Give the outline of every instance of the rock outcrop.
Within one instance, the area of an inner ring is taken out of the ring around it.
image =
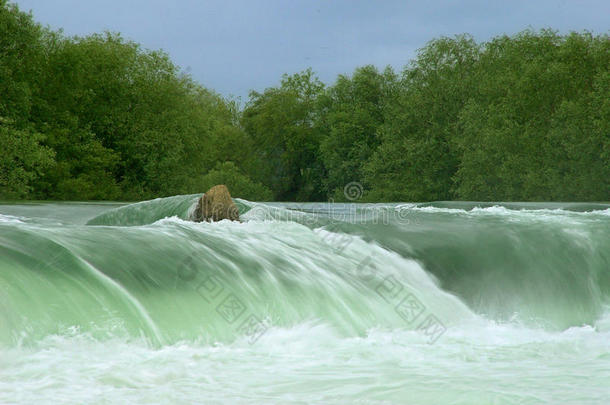
[[[208,221],[219,221],[224,219],[228,219],[234,221],[239,221],[239,212],[237,207],[233,201],[227,187],[224,185],[216,185],[206,192],[199,200],[192,219],[197,222]]]

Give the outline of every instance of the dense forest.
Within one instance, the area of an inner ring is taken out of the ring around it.
[[[561,35],[553,30],[525,31],[513,36],[499,36],[481,44],[468,35],[431,40],[401,72],[367,66],[357,68],[351,75],[340,75],[332,85],[323,84],[311,70],[282,77],[278,86],[251,93],[244,106],[201,86],[174,64],[164,52],[147,50],[117,34],[107,33],[72,38],[36,23],[31,15],[4,0],[0,0],[0,199],[107,200],[134,200],[200,192],[217,183],[227,184],[234,196],[255,200],[304,201],[345,200],[344,185],[354,181],[363,185],[363,201],[491,200],[496,201],[609,201],[610,193],[610,37],[586,32]]]

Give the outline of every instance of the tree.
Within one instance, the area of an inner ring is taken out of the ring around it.
[[[232,196],[250,200],[267,201],[272,200],[272,194],[270,190],[260,183],[254,182],[246,175],[240,172],[237,166],[232,162],[225,162],[223,163],[218,163],[215,168],[210,171],[200,179],[200,189],[207,190],[215,185],[222,184],[226,185],[232,193]]]
[[[388,68],[382,73],[372,66],[357,68],[351,76],[342,75],[327,89],[310,70],[283,76],[279,86],[252,93],[244,109],[197,83],[177,67],[164,51],[148,51],[112,32],[72,38],[39,26],[32,17],[4,0],[0,4],[0,198],[103,199],[133,200],[203,191],[214,182],[226,182],[245,198],[306,201],[343,198],[343,186],[357,180],[365,186],[365,201],[420,201],[446,199],[489,200],[604,200],[610,199],[610,39],[607,34],[595,36],[588,32],[560,35],[552,30],[526,31],[513,36],[500,36],[479,45],[468,35],[433,40],[418,52],[417,58],[397,76]]]
[[[472,93],[474,84],[473,71],[479,57],[479,47],[470,36],[459,36],[454,39],[442,38],[431,42],[419,52],[416,60],[403,71],[397,100],[386,108],[384,122],[380,129],[381,144],[364,167],[365,179],[371,188],[369,199],[396,201],[421,201],[451,198],[452,178],[458,166],[458,157],[451,145],[451,139],[457,136],[456,123],[460,112]]]
[[[32,190],[31,184],[42,172],[53,165],[53,151],[41,145],[42,135],[29,130],[20,130],[13,128],[4,118],[0,123],[0,145],[2,145],[2,153],[0,153],[0,200],[29,198]]]
[[[318,124],[324,134],[320,144],[320,151],[326,170],[327,176],[324,182],[325,190],[336,200],[344,200],[343,191],[345,185],[353,181],[364,182],[363,168],[377,148],[380,142],[378,132],[387,117],[386,109],[395,102],[395,89],[398,78],[389,67],[381,74],[374,66],[369,65],[355,70],[352,77],[340,75],[334,85],[328,88],[320,98],[321,117]]]
[[[462,199],[485,200],[606,200],[610,195],[608,187],[608,159],[603,153],[609,134],[594,123],[608,122],[608,116],[600,95],[607,89],[603,83],[610,64],[610,56],[607,36],[595,37],[587,33],[562,36],[553,31],[544,30],[538,33],[527,30],[514,37],[499,37],[486,44],[477,67],[477,89],[462,112],[458,124],[460,135],[454,138],[454,146],[460,157],[459,168],[455,175],[455,194]]]
[[[242,141],[247,144],[246,135],[238,128],[235,108],[219,96],[197,84],[188,76],[182,74],[165,53],[156,51],[144,51],[136,44],[125,40],[117,34],[107,33],[80,38],[49,37],[47,67],[44,73],[44,82],[35,119],[36,124],[47,136],[46,144],[56,150],[58,165],[52,170],[48,171],[38,184],[39,194],[58,199],[139,199],[197,192],[198,178],[206,173],[220,161],[239,159],[243,154],[242,148],[234,148],[231,153],[228,147]]]
[[[252,92],[248,103],[243,113],[242,124],[246,132],[252,139],[256,153],[261,162],[261,171],[255,177],[273,191],[275,199],[304,201],[322,198],[321,187],[322,165],[317,156],[320,142],[320,135],[315,126],[317,115],[315,106],[317,98],[325,86],[316,78],[311,70],[305,71],[291,76],[284,75],[280,87],[267,89],[262,93]]]
[[[30,14],[22,13],[15,5],[9,4],[4,0],[0,0],[0,176],[0,199],[14,199],[32,197],[32,183],[46,170],[53,166],[54,152],[40,144],[45,137],[35,130],[30,123],[32,105],[35,101],[36,88],[39,84],[38,73],[43,67],[44,63],[43,29],[34,22]]]
[[[33,101],[33,94],[38,84],[37,76],[44,62],[44,48],[42,40],[44,31],[33,19],[31,15],[21,12],[15,5],[9,4],[4,0],[0,0],[0,116],[10,120],[14,126],[20,128],[27,124],[30,115],[30,111]]]

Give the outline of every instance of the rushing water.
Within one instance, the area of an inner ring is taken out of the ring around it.
[[[36,203],[0,205],[0,403],[107,404],[157,403],[492,404],[610,404],[610,204],[500,204],[454,203],[412,204],[263,204],[237,200],[243,222],[193,223],[187,220],[197,196],[179,196],[134,204],[106,203]]]

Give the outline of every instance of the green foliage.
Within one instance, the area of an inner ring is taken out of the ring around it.
[[[386,119],[386,111],[395,101],[396,76],[389,67],[381,75],[373,65],[357,69],[351,77],[341,75],[333,86],[328,88],[320,98],[321,119],[319,124],[321,132],[325,134],[320,143],[320,151],[327,173],[324,183],[326,191],[337,200],[344,200],[343,187],[351,181],[362,181],[364,166],[380,144],[378,130]]]
[[[2,153],[0,153],[0,199],[20,199],[29,197],[32,190],[31,183],[45,170],[53,166],[53,151],[39,144],[43,136],[30,130],[17,130],[6,124],[6,118],[0,122],[0,145],[2,145]]]
[[[16,6],[8,4],[3,0],[0,3],[0,117],[10,118],[19,127],[27,123],[33,101],[32,94],[38,84],[36,80],[32,80],[40,69],[44,56],[44,48],[41,42],[43,32],[39,25],[34,22],[31,15],[20,12]]]
[[[430,42],[418,55],[417,59],[403,72],[398,92],[398,99],[386,111],[383,125],[379,129],[381,144],[372,157],[365,165],[365,179],[372,189],[368,197],[373,200],[406,201],[420,201],[451,198],[452,177],[458,165],[458,158],[449,141],[457,135],[456,120],[471,93],[474,85],[473,71],[478,58],[479,47],[470,36],[459,36],[454,39],[443,38]]]
[[[607,200],[610,196],[608,184],[609,156],[602,154],[608,144],[609,134],[607,125],[610,116],[604,101],[609,93],[604,81],[610,65],[608,37],[594,37],[589,34],[573,34],[561,36],[552,31],[532,32],[526,31],[513,38],[505,37],[496,38],[485,46],[476,71],[477,87],[458,119],[458,135],[452,139],[455,149],[460,155],[460,163],[455,175],[455,195],[461,199],[482,200]]]
[[[398,76],[389,68],[381,72],[371,65],[358,68],[350,75],[340,75],[332,85],[324,86],[310,69],[293,75],[284,75],[279,85],[251,95],[244,109],[191,80],[161,51],[144,50],[137,44],[110,33],[71,38],[41,27],[33,18],[5,0],[0,0],[0,198],[28,198],[84,200],[107,199],[131,200],[201,192],[218,183],[226,184],[235,196],[256,200],[322,201],[330,197],[342,201],[344,185],[356,181],[364,185],[364,201],[419,201],[449,199],[484,200],[610,200],[610,41],[608,34],[572,33],[563,36],[551,30],[525,31],[512,37],[501,36],[479,45],[468,35],[432,40]]]
[[[271,201],[273,197],[271,190],[260,183],[252,181],[248,176],[240,172],[237,166],[232,162],[226,162],[222,163],[218,163],[215,168],[202,177],[200,181],[200,190],[207,190],[215,185],[222,184],[226,185],[230,191],[233,197],[243,198],[241,199],[264,201]]]
[[[141,199],[187,193],[201,192],[199,178],[222,162],[229,160],[243,162],[245,168],[251,169],[254,161],[250,138],[239,126],[239,112],[235,104],[202,87],[180,71],[163,52],[142,50],[138,44],[123,39],[120,35],[109,33],[70,38],[42,28],[28,15],[2,0],[0,8],[0,116],[12,120],[15,128],[42,134],[29,143],[41,142],[44,147],[53,151],[57,165],[12,165],[14,172],[3,176],[11,179],[11,194],[41,198],[81,200],[100,199]],[[39,174],[35,167],[45,168]],[[19,146],[25,148],[25,138]]]
[[[33,20],[31,15],[20,12],[17,7],[2,0],[0,4],[0,199],[15,199],[32,197],[32,184],[44,171],[53,167],[54,152],[40,143],[45,139],[29,122],[35,92],[38,82],[34,79],[43,62],[42,30]]]
[[[80,147],[54,144],[59,159],[69,167],[63,179],[47,179],[52,183],[60,183],[66,179],[70,185],[75,177],[81,180],[73,184],[83,188],[83,198],[102,198],[86,192],[96,183],[87,183],[96,180],[92,173],[98,171],[107,182],[105,191],[98,191],[107,196],[121,194],[137,199],[193,192],[193,178],[213,167],[220,158],[230,158],[225,151],[222,157],[215,154],[216,147],[225,142],[220,136],[232,122],[231,110],[220,97],[196,84],[188,77],[179,74],[178,69],[164,53],[142,51],[137,44],[124,41],[119,35],[108,34],[56,41],[50,54],[45,81],[47,85],[41,96],[47,101],[46,108],[39,112],[38,119],[53,127],[68,128],[71,136],[79,139]],[[79,161],[83,156],[74,150],[94,155],[90,159],[97,167],[84,167]],[[75,198],[74,192],[64,193],[64,188],[58,186],[56,198]],[[68,141],[69,136],[54,137],[59,143]]]
[[[366,184],[372,189],[366,196],[370,200],[417,201],[448,199],[508,201],[513,200],[610,200],[608,145],[610,139],[607,78],[610,64],[609,39],[607,35],[595,37],[588,33],[562,36],[549,30],[539,32],[525,31],[513,37],[502,36],[480,46],[467,36],[432,41],[403,73],[398,100],[379,129],[383,141],[364,168]]]
[[[321,187],[322,166],[317,156],[320,142],[320,134],[314,125],[317,119],[316,102],[325,86],[314,76],[311,70],[290,76],[285,75],[279,88],[269,88],[262,93],[252,92],[248,103],[243,113],[242,124],[247,134],[252,138],[261,169],[255,178],[272,189],[276,200],[290,200],[305,201],[322,198]]]

